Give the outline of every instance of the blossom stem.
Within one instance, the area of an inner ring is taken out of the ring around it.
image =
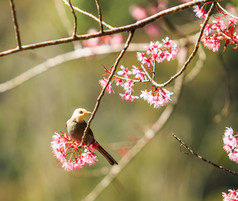
[[[140,81],[142,80],[140,80],[127,78],[116,75],[113,76],[115,77],[123,80],[137,82],[141,82],[146,83],[144,82],[149,82],[149,80]]]
[[[224,9],[218,2],[217,5],[222,11],[223,12],[233,18],[237,20],[238,20],[238,17],[233,15],[234,14],[229,13],[226,9]]]
[[[158,83],[154,81],[155,80],[151,78],[151,77],[143,65],[141,65],[141,66],[149,80],[153,85],[157,87],[161,87],[159,83],[158,85]]]
[[[153,69],[152,74],[152,79],[154,80],[155,79],[156,65],[156,61],[154,61]]]

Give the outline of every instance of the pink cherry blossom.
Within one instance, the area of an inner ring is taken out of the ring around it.
[[[147,67],[154,66],[154,61],[150,58],[145,58],[144,61],[142,61],[143,66],[145,64]]]
[[[121,70],[122,69],[120,72],[119,70],[117,74],[120,75],[125,76],[123,77],[129,78],[129,77],[132,73],[132,72],[128,70],[128,69],[123,66],[121,66]]]
[[[80,142],[74,141],[68,136],[64,133],[61,134],[55,133],[52,138],[53,140],[51,143],[51,148],[52,146],[53,153],[60,162],[61,163],[63,168],[68,171],[72,171],[77,170],[88,164],[89,165],[90,165],[94,164],[97,160],[96,156],[94,152],[97,149],[98,143],[95,143],[91,145],[86,145],[80,146]]]
[[[142,52],[137,52],[137,58],[141,63],[143,61],[146,55],[146,53]]]
[[[133,102],[134,100],[140,98],[137,96],[135,96],[131,93],[125,92],[127,93],[123,94],[120,93],[121,98],[124,100]]]
[[[217,7],[218,12],[222,14],[215,16],[216,20],[212,20],[212,22],[206,25],[205,29],[204,30],[203,36],[201,41],[203,42],[204,46],[213,51],[213,52],[218,51],[220,47],[221,41],[224,41],[224,51],[230,43],[231,44],[232,44],[234,49],[237,49],[238,47],[237,33],[235,32],[235,28],[238,22],[238,20],[231,17],[224,13],[219,9]]]
[[[165,46],[169,47],[173,46],[174,42],[175,41],[170,40],[169,37],[164,38],[166,39],[162,39],[163,42]]]
[[[106,89],[106,90],[109,94],[114,93],[115,93],[112,87],[112,85],[110,81]],[[105,86],[108,80],[104,78],[100,80],[99,81],[100,84],[103,88]]]
[[[150,42],[150,44],[146,49],[148,50],[146,52],[148,55],[157,53],[158,52],[158,48],[159,49],[163,46],[161,45],[163,44],[158,41],[154,42]]]
[[[208,24],[207,23],[204,29],[204,33],[207,37],[211,32],[211,26]]]
[[[154,108],[158,108],[163,106],[167,104],[171,101],[171,100],[170,96],[174,93],[172,93],[167,90],[163,88],[162,90],[162,88],[154,91],[152,91],[152,90],[148,92],[147,89],[145,91],[141,91],[141,93],[140,97],[147,101],[150,105],[154,105]]]
[[[230,189],[228,194],[224,193],[225,192],[222,193],[223,199],[223,201],[238,201],[238,190],[232,190]]]
[[[236,162],[237,164],[238,162],[238,140],[237,136],[234,135],[235,133],[231,127],[226,127],[226,129],[224,133],[223,140],[223,144],[224,142],[223,148],[228,154],[229,159]]]
[[[234,149],[233,151],[228,154],[229,159],[237,163],[238,163],[238,149]]]
[[[222,20],[218,21],[217,20],[213,20],[213,25],[210,27],[218,32],[220,32],[226,29],[227,28],[225,24]]]
[[[97,157],[95,154],[95,153],[88,151],[87,151],[81,154],[81,156],[83,158],[81,158],[83,162],[90,165],[95,164],[95,161],[97,161],[96,157]]]
[[[131,66],[133,67],[131,71],[133,72],[131,73],[135,75],[141,72],[141,69],[135,66]]]
[[[135,72],[137,73],[132,73],[135,74],[135,79],[137,79],[141,81],[142,82],[146,80],[147,80],[145,73],[146,72],[140,71]],[[141,69],[140,68],[140,70],[141,70]]]
[[[146,89],[143,91],[142,89],[140,97],[141,98],[149,102],[153,99],[153,94],[152,96],[151,90],[149,93],[147,89]]]
[[[172,40],[167,37],[161,41],[163,42],[156,41],[150,43],[145,52],[137,52],[137,58],[139,61],[141,67],[132,66],[131,69],[123,66],[119,67],[121,68],[113,78],[117,86],[121,86],[125,92],[119,94],[123,100],[130,101],[132,102],[136,99],[141,98],[147,101],[151,105],[152,105],[156,108],[161,107],[167,104],[171,101],[171,95],[173,94],[165,89],[159,88],[155,86],[157,84],[152,83],[152,91],[145,90],[145,91],[141,90],[141,95],[139,96],[134,95],[134,88],[135,84],[151,82],[150,74],[152,74],[153,79],[155,79],[152,71],[157,68],[156,63],[160,63],[165,60],[169,61],[173,59],[177,56],[178,50],[177,44]],[[100,81],[102,86],[105,86],[106,79]],[[104,67],[107,74],[109,74],[112,72]],[[155,68],[151,68],[152,65]]]
[[[237,25],[238,24],[238,20],[234,18],[230,17],[229,17],[228,21],[229,19],[229,26],[233,25]]]
[[[130,93],[134,91],[132,87],[134,86],[134,82],[132,80],[128,80],[124,83],[123,87],[125,91]]]
[[[200,18],[204,18],[204,20],[207,16],[207,14],[206,11],[202,8],[204,7],[200,8],[198,7],[200,6],[197,5],[193,6],[194,10],[194,12],[195,12],[197,17]]]
[[[161,41],[163,41],[163,43],[157,42],[159,41],[153,42],[151,42],[149,46],[147,48],[146,54],[148,55],[147,58],[143,54],[143,61],[142,59],[140,60],[142,64],[146,64],[149,68],[150,65],[154,66],[154,64],[155,60],[158,64],[159,63],[165,60],[170,61],[170,60],[175,58],[178,52],[178,48],[176,43],[173,41],[168,38],[170,37],[167,37]]]
[[[218,37],[214,35],[215,36],[211,36],[205,37],[203,38],[202,41],[205,47],[206,47],[210,50],[213,50],[213,52],[218,51],[220,46],[220,42],[219,37]]]
[[[116,76],[115,76],[114,80],[115,80],[117,86],[119,86],[119,85],[123,87],[124,83],[122,79]]]
[[[225,136],[227,136],[231,137],[234,133],[233,129],[230,127],[226,127],[226,129],[224,133]]]

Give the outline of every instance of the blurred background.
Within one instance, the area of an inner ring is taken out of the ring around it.
[[[221,193],[238,187],[237,178],[207,164],[187,153],[171,135],[173,132],[196,152],[210,160],[238,172],[238,167],[236,163],[229,160],[223,148],[222,137],[226,126],[231,126],[234,130],[238,131],[238,104],[237,65],[238,61],[237,52],[228,46],[226,52],[216,53],[205,50],[207,57],[202,70],[194,80],[184,87],[179,101],[173,114],[163,129],[158,134],[119,175],[115,181],[96,199],[100,201],[107,200],[169,201],[173,200],[182,201],[211,201],[222,200]],[[104,75],[103,65],[108,68],[114,63],[118,53],[109,54],[74,60],[59,65],[13,89],[0,94],[0,201],[74,201],[83,199],[96,185],[104,176],[100,174],[92,174],[104,167],[108,167],[107,161],[100,156],[96,165],[87,167],[75,172],[67,172],[61,168],[53,154],[50,145],[54,132],[66,131],[65,123],[71,116],[74,109],[80,107],[92,110],[102,87],[97,83]],[[115,87],[116,94],[105,94],[91,127],[97,139],[118,161],[121,157],[119,150],[124,146],[133,145],[135,141],[143,136],[143,131],[151,126],[159,117],[164,108],[155,109],[142,100],[137,100],[133,103],[122,101],[118,93],[123,91]],[[15,2],[21,37],[23,44],[29,44],[66,37],[68,33],[56,8],[60,1],[34,1],[26,0]],[[51,57],[73,50],[73,43],[59,45],[21,52],[0,58],[0,84],[35,66]],[[201,21],[194,16],[192,9],[184,11],[170,16],[153,24],[155,31],[150,35],[143,29],[136,30],[132,43],[148,43],[152,41],[161,40],[167,36],[173,39],[179,39],[178,35],[168,29],[168,23],[178,26],[184,35],[196,33],[199,29]],[[130,13],[132,6],[138,5],[148,9],[157,2],[142,0],[100,1],[102,8],[103,20],[113,26],[120,26],[135,22]],[[11,16],[9,1],[0,1],[0,52],[16,47],[14,32]],[[168,79],[177,70],[177,61],[165,62],[158,66],[160,83]],[[214,121],[214,117],[220,113],[225,103],[227,91],[226,80],[228,74],[232,103],[228,115],[218,122]],[[91,28],[98,28],[97,24],[92,20],[78,13],[78,34],[84,34]],[[97,12],[94,1],[72,1],[73,4],[97,16]],[[137,65],[136,52],[128,52],[119,64],[128,67]],[[158,10],[177,5],[178,1],[159,1]],[[69,8],[62,4],[67,16],[72,22],[73,18]],[[225,64],[227,76],[221,63],[222,57]],[[193,68],[194,62],[188,66],[188,71]],[[139,95],[140,87],[134,94]]]

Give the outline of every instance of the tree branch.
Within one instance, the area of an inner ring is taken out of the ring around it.
[[[70,4],[71,11],[73,15],[74,19],[74,30],[72,35],[75,39],[77,35],[77,17],[75,13],[74,9],[71,3],[71,0],[68,0],[69,6]]]
[[[114,28],[110,30],[104,30],[104,32],[99,32],[88,34],[79,35],[75,38],[76,37],[71,37],[63,38],[55,40],[47,41],[42,42],[28,45],[24,45],[21,49],[17,48],[11,49],[1,52],[0,53],[0,57],[15,53],[21,51],[23,51],[33,49],[50,46],[66,43],[71,42],[77,40],[84,40],[97,37],[108,35],[135,30],[139,28],[141,28],[148,24],[153,22],[165,16],[182,11],[195,5],[198,5],[215,1],[219,1],[217,0],[196,0],[176,6],[162,11],[156,14],[132,24],[115,28]]]
[[[79,12],[80,13],[85,15],[93,19],[99,23],[100,23],[100,19],[99,19],[90,13],[87,12],[80,9],[80,8],[73,6],[73,9]],[[109,29],[112,29],[113,27],[105,22],[103,21],[101,21],[102,24]],[[66,0],[61,0],[68,6],[70,6]]]
[[[238,17],[233,15],[230,13],[225,9],[218,3],[217,4],[217,5],[222,11],[224,13],[227,15],[228,15],[233,18],[237,20],[238,20]]]
[[[98,14],[99,21],[100,27],[101,32],[103,33],[103,29],[102,18],[101,9],[99,3],[99,1],[97,0],[95,0],[96,5]]]
[[[20,33],[18,24],[16,14],[15,5],[13,1],[13,0],[8,1],[10,2],[12,16],[12,20],[14,24],[15,35],[17,44],[17,49],[20,50],[22,49],[21,41],[20,37]]]
[[[227,172],[236,176],[238,176],[238,172],[233,171],[229,169],[225,168],[222,166],[216,164],[212,162],[211,161],[204,158],[198,154],[196,153],[190,148],[180,139],[174,134],[172,134],[172,135],[177,141],[181,143],[181,145],[193,155],[203,161],[223,171]]]

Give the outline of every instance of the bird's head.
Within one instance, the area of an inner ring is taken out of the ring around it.
[[[92,114],[92,112],[90,112],[82,108],[80,108],[76,109],[73,113],[72,118],[75,118],[78,122],[82,122],[85,116],[90,115],[88,114]]]

